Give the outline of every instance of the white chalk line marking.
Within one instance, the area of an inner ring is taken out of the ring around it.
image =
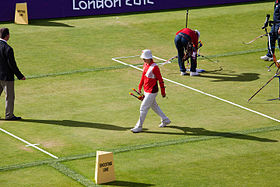
[[[216,99],[224,102],[235,106],[240,108],[251,112],[259,115],[277,122],[280,123],[280,120],[277,119],[267,115],[254,110],[248,108],[232,102],[218,97],[213,95],[191,87],[177,82],[163,77],[163,79],[174,84],[187,88],[194,91],[202,94]],[[116,59],[121,59],[122,57],[115,57],[117,58],[112,58],[113,61],[129,66],[140,71],[144,71],[143,70],[137,67],[130,64],[128,64]],[[157,57],[153,56],[154,58],[165,61],[164,59]],[[128,57],[123,57],[125,58],[130,58]],[[133,57],[135,57],[134,55]]]
[[[52,157],[53,158],[58,159],[58,157],[40,148],[35,145],[37,144],[32,144],[25,140],[5,130],[1,128],[0,127],[0,131],[1,131],[17,139],[22,142],[23,142],[29,146],[34,148]]]
[[[32,145],[37,146],[41,145],[39,144],[32,144]],[[25,147],[30,147],[31,145],[25,145]]]

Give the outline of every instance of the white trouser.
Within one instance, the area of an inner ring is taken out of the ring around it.
[[[141,104],[140,109],[140,116],[138,121],[135,126],[136,127],[142,127],[143,124],[149,109],[152,108],[152,110],[156,113],[161,117],[161,121],[164,121],[168,119],[168,118],[162,111],[158,105],[156,101],[156,99],[157,93],[148,93],[144,92],[145,97]]]

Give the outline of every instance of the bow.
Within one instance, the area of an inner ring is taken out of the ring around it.
[[[252,43],[258,39],[263,37],[268,35],[266,34],[266,32],[265,34],[263,34],[259,36],[258,36],[252,40],[246,43],[244,41],[243,44],[248,45]]]
[[[277,68],[276,73],[275,71],[275,75],[268,80],[265,85],[264,85],[248,99],[248,102],[256,95],[267,85],[276,77],[279,77],[280,75],[280,71],[279,73],[280,68],[280,64],[277,61],[275,54],[273,53],[272,55],[273,59],[273,63],[267,68],[270,68],[274,63]],[[268,24],[270,27],[272,22],[270,21],[269,20],[270,15],[268,13],[266,19],[266,20],[263,27],[261,28],[265,30],[267,37],[268,35],[268,39],[269,49],[272,54],[270,39],[270,35],[268,33],[267,28]],[[270,72],[270,69],[269,70]]]
[[[277,61],[275,54],[273,54],[273,62],[277,68],[277,73],[279,71],[280,65]]]

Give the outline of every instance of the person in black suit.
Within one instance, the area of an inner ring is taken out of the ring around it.
[[[25,80],[25,76],[21,73],[17,66],[14,56],[14,52],[12,47],[10,47],[7,43],[10,37],[9,29],[7,28],[1,28],[0,31],[0,96],[4,90],[6,94],[6,104],[5,119],[8,120],[19,120],[22,118],[20,117],[16,117],[14,114],[14,102],[15,98],[14,83],[14,74],[20,80]]]

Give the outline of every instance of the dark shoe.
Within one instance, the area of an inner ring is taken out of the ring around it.
[[[21,120],[23,118],[14,116],[12,118],[6,119],[4,120],[14,120],[12,121],[17,120]]]

